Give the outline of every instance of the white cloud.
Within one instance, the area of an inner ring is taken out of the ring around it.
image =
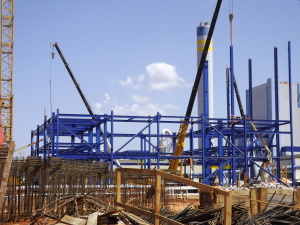
[[[103,104],[106,105],[111,104],[111,98],[109,94],[107,93],[104,94],[105,98]]]
[[[142,84],[145,78],[145,76],[146,75],[142,74],[141,75],[135,78],[136,77],[133,77],[127,76],[126,80],[119,80],[119,82],[121,85],[131,87],[135,89],[139,89],[144,86],[142,85],[144,84]]]
[[[105,93],[103,102],[101,103],[98,102],[93,104],[94,108],[93,108],[95,113],[98,114],[103,114],[103,111],[107,112],[108,111],[113,110],[115,115],[128,115],[147,116],[151,115],[152,116],[156,115],[158,111],[161,115],[168,115],[170,110],[176,110],[179,108],[171,104],[164,104],[154,103],[150,102],[150,98],[146,96],[132,95],[130,99],[134,102],[132,103],[116,104],[115,101],[111,101],[111,96],[107,93]]]
[[[136,104],[138,103],[134,103],[132,104],[115,105],[113,109],[114,113],[114,114],[123,115],[132,115],[147,116],[149,115],[153,116],[157,114],[158,111],[160,114],[167,115],[166,109],[165,111],[160,104],[148,103],[144,105]]]
[[[184,79],[179,76],[176,71],[176,67],[172,65],[162,62],[157,62],[159,63],[154,63],[150,64],[145,67],[146,73],[147,74],[141,74],[140,76],[136,77],[132,77],[128,76],[125,80],[119,80],[119,83],[124,86],[130,87],[136,89],[140,89],[145,86],[146,86],[150,89],[152,90],[167,91],[172,88],[177,87],[190,87],[190,85],[187,85]],[[147,83],[147,85],[144,85],[144,83]]]
[[[94,103],[94,110],[95,114],[101,114],[101,110],[102,104],[100,103]]]
[[[149,65],[145,67],[148,77],[149,81],[149,85],[150,89],[155,90],[159,90],[166,91],[170,89],[171,88],[180,86],[180,85],[185,83],[184,79],[183,79],[177,74],[175,66],[166,63],[160,62],[162,63],[154,63]]]
[[[134,95],[132,96],[131,97],[131,98],[134,102],[139,103],[146,103],[150,101],[150,98],[145,96]]]

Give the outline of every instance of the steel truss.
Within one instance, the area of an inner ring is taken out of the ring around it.
[[[259,144],[259,139],[254,137],[256,134],[267,135],[290,135],[291,132],[274,131],[279,127],[290,123],[290,121],[253,120],[243,119],[222,119],[199,117],[191,117],[190,128],[186,136],[188,140],[189,145],[185,145],[185,150],[181,156],[173,156],[173,152],[164,153],[160,151],[159,146],[161,137],[173,138],[173,143],[176,143],[176,134],[170,135],[163,135],[159,132],[161,128],[171,123],[180,125],[183,117],[157,115],[148,117],[136,116],[127,116],[109,115],[60,114],[58,109],[56,114],[53,113],[51,118],[47,120],[34,131],[32,131],[31,138],[33,143],[31,150],[31,155],[35,156],[42,155],[45,161],[48,157],[60,157],[72,159],[78,159],[107,161],[111,162],[111,170],[116,160],[124,159],[131,160],[139,160],[141,168],[153,168],[154,164],[158,169],[159,167],[169,165],[171,159],[178,158],[185,161],[192,160],[192,169],[195,170],[195,164],[203,166],[202,179],[204,183],[209,183],[212,177],[218,176],[220,181],[220,185],[223,185],[223,175],[226,170],[228,174],[232,174],[232,183],[236,182],[236,177],[235,170],[240,170],[245,172],[254,178],[253,167],[256,166],[269,173],[277,181],[284,183],[270,171],[261,165],[269,158],[263,152],[261,156],[255,156],[255,152],[264,149]],[[127,127],[135,127],[139,127],[137,133],[126,133]],[[114,128],[122,126],[121,123],[126,123],[123,132],[114,133]],[[134,139],[140,139],[140,144],[128,147]],[[126,165],[136,165],[136,163],[124,160],[121,166]],[[109,138],[112,151],[108,152],[107,141],[103,141]],[[204,129],[198,130],[194,130],[197,124],[201,124]],[[194,147],[199,140],[202,140],[200,148]],[[257,131],[253,130],[250,122],[255,123]],[[214,146],[211,144],[215,138],[218,144]],[[99,131],[102,127],[104,135],[102,138]],[[230,141],[232,136],[235,136],[235,142]],[[269,148],[275,147],[270,141]],[[216,171],[212,171],[213,167],[217,167]],[[274,160],[279,157],[273,157]],[[142,125],[134,125],[137,123]]]

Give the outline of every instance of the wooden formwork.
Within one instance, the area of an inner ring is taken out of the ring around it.
[[[210,193],[215,196],[223,196],[224,202],[224,225],[231,225],[232,203],[232,195],[231,191],[227,191],[223,190],[200,183],[168,173],[158,170],[134,169],[123,168],[116,170],[117,178],[117,196],[115,204],[118,208],[124,208],[143,215],[154,218],[154,224],[157,225],[161,222],[169,224],[179,225],[180,223],[160,215],[159,212],[161,205],[161,196],[162,184],[161,179],[163,178],[189,186],[196,187],[200,191],[204,191]],[[122,187],[122,178],[124,178],[123,173],[135,174],[136,176],[148,174],[153,176],[155,180],[155,199],[154,212],[153,212],[129,205],[121,202],[123,192]]]
[[[266,188],[252,188],[249,190],[232,190],[232,204],[243,203],[243,207],[249,210],[250,214],[254,215],[260,212],[266,208],[270,208],[275,206],[282,205],[282,202],[280,205],[279,203],[284,196],[284,200],[285,206],[290,204],[294,202],[297,204],[290,208],[296,209],[300,208],[300,189],[293,189],[295,190],[288,189]],[[224,204],[224,197],[221,195],[219,195],[215,207],[218,207]],[[272,201],[270,201],[272,197]]]

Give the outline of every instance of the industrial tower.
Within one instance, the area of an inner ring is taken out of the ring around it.
[[[13,96],[12,92],[13,82],[13,41],[14,7],[14,0],[1,0],[1,9],[2,7],[1,16],[1,74],[0,85],[1,101],[0,105],[1,115],[1,120],[4,139],[4,143],[8,146],[12,139],[13,112]]]

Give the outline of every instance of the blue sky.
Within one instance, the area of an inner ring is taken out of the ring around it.
[[[60,47],[95,113],[108,113],[112,110],[117,114],[154,114],[158,111],[165,115],[184,115],[197,70],[196,61],[196,27],[201,22],[210,22],[217,0],[191,0],[187,1],[171,0],[143,0],[116,0],[112,1],[96,0],[81,1],[75,0],[53,0],[49,1],[15,0],[14,53],[14,130],[13,136],[18,148],[30,143],[30,131],[43,122],[44,111],[50,117],[50,94],[49,81],[51,76],[52,86],[52,111],[58,109],[63,113],[88,113],[57,53],[52,61],[50,57],[51,51],[50,42],[58,42]],[[299,82],[300,38],[300,0],[262,0],[234,1],[233,12],[234,16],[233,25],[234,67],[236,79],[245,105],[245,91],[248,85],[248,58],[253,58],[253,86],[265,83],[268,77],[273,77],[273,48],[277,45],[279,53],[279,71],[280,81],[287,81],[287,42],[292,41],[292,67],[293,83]],[[229,62],[229,1],[224,0],[220,12],[213,38],[214,60],[214,99],[215,117],[226,117],[225,69]],[[196,116],[196,105],[192,114]],[[25,151],[28,155],[29,148]]]

